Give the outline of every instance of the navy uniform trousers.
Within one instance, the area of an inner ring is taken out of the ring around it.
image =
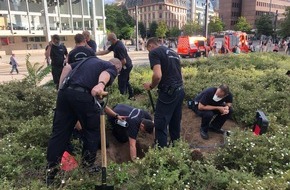
[[[133,92],[132,85],[131,87],[130,80],[130,73],[133,67],[128,67],[130,68],[122,69],[119,76],[118,77],[118,86],[120,93],[121,94],[123,95],[127,93],[128,90],[129,96],[130,97],[132,97],[134,95]]]
[[[184,92],[183,88],[177,91],[175,91],[171,96],[167,93],[160,90],[157,92],[159,93],[158,98],[156,105],[156,110],[154,115],[155,137],[158,144],[158,146],[163,147],[167,146],[167,138],[168,134],[167,129],[167,125],[169,131],[170,139],[172,142],[179,139],[180,137],[181,124],[182,114],[182,106],[185,93]]]
[[[99,145],[100,133],[100,121],[99,108],[95,104],[94,99],[89,92],[81,92],[70,89],[67,88],[59,91],[57,100],[57,104],[54,116],[52,134],[48,144],[47,154],[48,168],[56,166],[60,161],[63,154],[66,149],[69,142],[77,120],[79,120],[82,126],[83,135],[83,139],[82,161],[85,166],[90,166],[94,164],[96,157],[96,153]]]
[[[208,132],[208,128],[211,127],[215,129],[221,129],[224,124],[226,121],[226,120],[230,118],[233,111],[233,110],[230,106],[229,114],[221,115],[221,113],[219,111],[215,110],[214,111],[210,110],[198,110],[198,105],[195,105],[194,107],[194,111],[198,116],[202,117],[201,126],[202,131],[207,132]]]

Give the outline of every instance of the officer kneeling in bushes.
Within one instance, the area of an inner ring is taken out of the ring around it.
[[[200,132],[200,134],[203,139],[207,139],[209,138],[208,134],[208,130],[212,131],[217,133],[224,134],[225,130],[221,129],[226,120],[229,118],[232,112],[232,105],[233,97],[230,91],[228,86],[222,83],[218,88],[212,87],[205,89],[194,98],[194,104],[193,109],[196,114],[202,117]]]
[[[112,111],[105,111],[108,113],[108,119],[111,124],[112,124],[113,128],[112,132],[115,137],[119,142],[124,143],[128,142],[129,140],[130,152],[130,156],[132,161],[136,160],[137,155],[136,144],[136,140],[139,130],[150,134],[152,133],[154,128],[154,124],[152,120],[152,118],[149,113],[143,110],[139,109],[123,104],[118,104],[113,108],[113,112],[117,113],[116,114],[115,117],[110,116],[113,114],[109,114]],[[124,118],[121,121],[120,118]]]

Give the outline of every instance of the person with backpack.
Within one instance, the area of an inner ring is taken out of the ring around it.
[[[50,41],[48,46],[46,48],[45,57],[50,57],[51,63],[51,70],[53,78],[54,84],[56,85],[56,89],[58,89],[59,82],[62,70],[65,64],[65,61],[68,54],[67,48],[62,44],[60,43],[60,39],[59,35],[56,34],[52,36],[52,40]]]

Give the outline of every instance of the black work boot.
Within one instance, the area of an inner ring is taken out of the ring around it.
[[[201,129],[200,130],[200,134],[203,139],[208,140],[209,139],[208,132],[206,132]]]
[[[46,170],[45,182],[47,186],[48,187],[52,185],[53,185],[55,177],[57,174],[59,170],[58,166],[50,167],[48,166]]]

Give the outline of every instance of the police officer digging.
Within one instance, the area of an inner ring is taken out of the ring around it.
[[[133,90],[130,83],[130,73],[133,67],[131,59],[128,54],[125,45],[121,42],[123,41],[118,40],[115,34],[114,33],[110,33],[107,38],[108,42],[110,43],[110,47],[106,50],[97,52],[97,55],[104,55],[110,53],[112,50],[114,53],[114,57],[120,59],[123,65],[123,67],[118,78],[118,86],[119,90],[122,95],[126,94],[128,90],[129,95],[128,99],[134,99],[134,97]]]
[[[121,62],[116,58],[106,61],[94,57],[90,57],[81,64],[77,62],[75,63],[66,65],[63,70],[60,80],[60,85],[71,70],[75,71],[71,77],[67,86],[59,90],[56,104],[56,108],[54,116],[52,134],[49,141],[47,151],[47,160],[48,164],[47,169],[47,177],[46,181],[49,186],[52,182],[58,170],[58,165],[73,132],[77,120],[79,120],[82,126],[83,134],[82,166],[86,167],[92,167],[95,161],[100,135],[100,117],[98,108],[95,106],[94,97],[103,94],[105,86],[111,85],[117,75],[122,67]]]
[[[75,39],[75,43],[76,45],[74,49],[69,52],[68,57],[68,62],[69,64],[80,61],[85,58],[92,56],[96,56],[96,54],[91,48],[87,47],[86,46],[86,40],[84,36],[85,35],[80,34],[76,34],[74,38]]]
[[[158,38],[150,38],[147,42],[147,49],[149,52],[149,57],[151,69],[153,70],[152,81],[144,84],[144,90],[150,90],[158,86],[158,99],[156,105],[156,110],[154,116],[155,137],[159,147],[163,147],[167,146],[167,125],[169,129],[169,134],[172,142],[180,138],[180,127],[182,115],[182,105],[185,93],[184,93],[182,76],[181,71],[180,57],[172,50],[166,47],[159,44]]]
[[[194,105],[193,109],[197,115],[201,116],[202,118],[200,130],[200,134],[203,139],[209,139],[208,132],[209,130],[218,133],[223,134],[224,130],[221,129],[226,120],[229,119],[232,112],[232,105],[233,97],[230,91],[228,86],[222,83],[218,88],[212,87],[205,89],[194,98]]]
[[[112,126],[113,126],[113,131],[112,129],[113,134],[117,140],[121,143],[125,143],[129,141],[130,151],[130,156],[132,161],[134,161],[135,160],[137,156],[136,143],[137,136],[139,131],[146,132],[150,134],[153,132],[154,126],[152,119],[152,118],[149,113],[141,109],[139,109],[123,104],[117,104],[110,112],[108,106],[106,112],[109,116],[108,119]],[[125,122],[118,123],[119,116],[120,116],[124,117],[125,121]],[[111,116],[114,115],[109,113],[111,113],[115,113],[114,117]],[[127,124],[126,126],[123,124]]]

